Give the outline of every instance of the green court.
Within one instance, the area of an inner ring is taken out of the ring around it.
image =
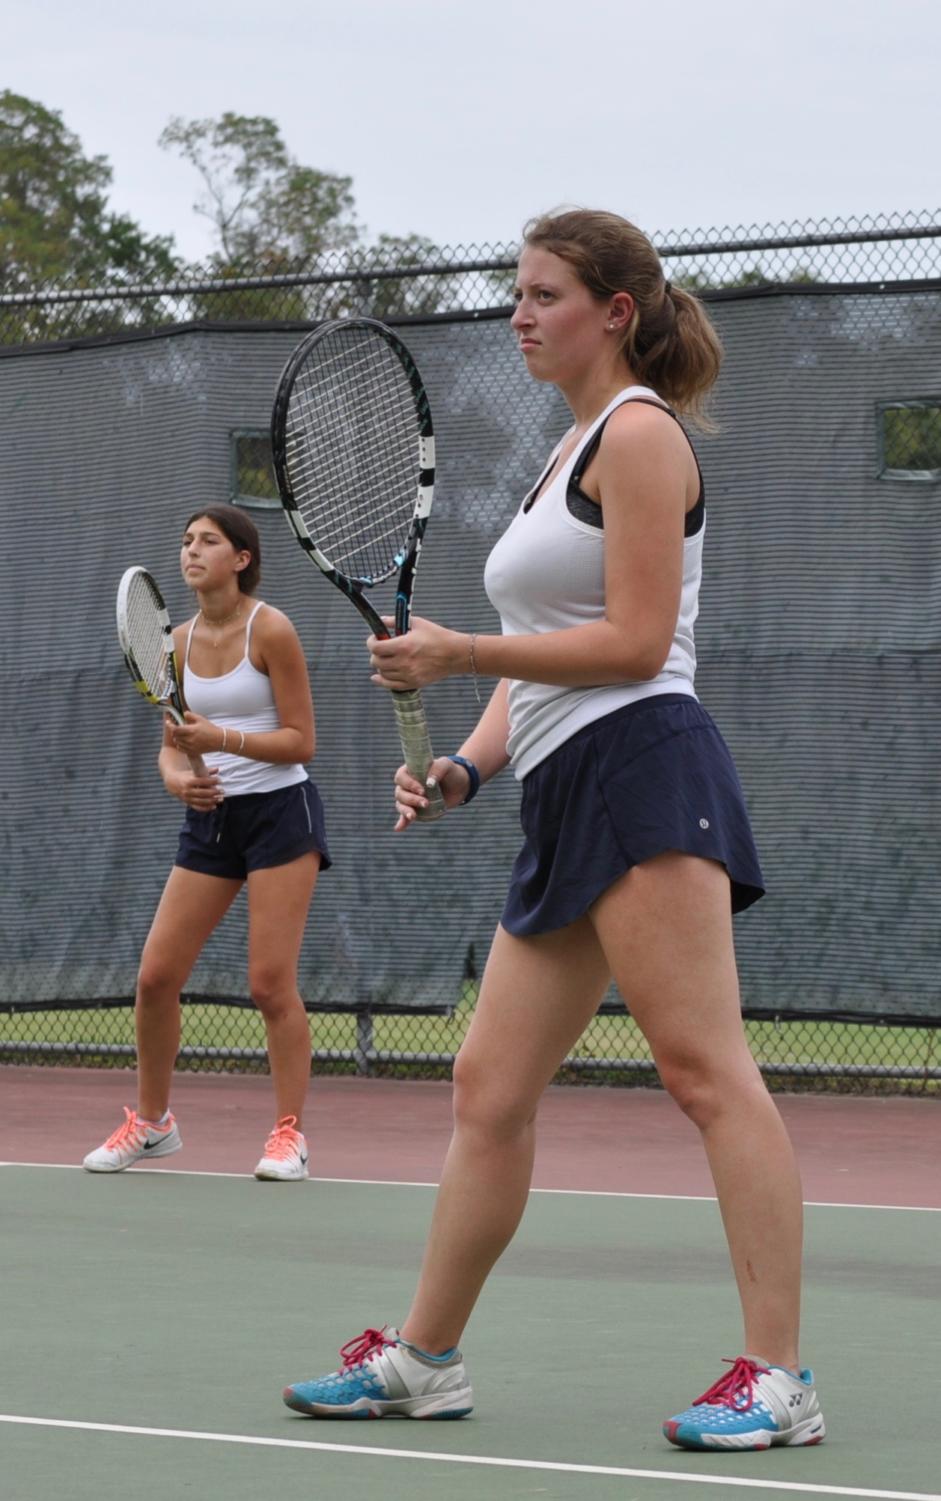
[[[937,1210],[811,1205],[807,1212],[806,1359],[817,1373],[829,1438],[821,1447],[746,1455],[681,1453],[660,1437],[660,1422],[716,1379],[710,1353],[737,1354],[738,1309],[716,1204],[708,1199],[534,1191],[520,1233],[490,1281],[463,1344],[477,1401],[473,1417],[457,1423],[320,1422],[293,1415],[280,1402],[282,1385],[332,1369],[338,1347],[366,1326],[402,1318],[414,1283],[434,1193],[424,1186],[317,1180],[287,1191],[240,1176],[137,1171],[100,1179],[66,1167],[0,1165],[0,1320],[4,1333],[1,1406],[4,1495],[12,1501],[208,1498],[330,1499],[373,1490],[393,1498],[545,1498],[549,1501],[656,1501],[772,1490],[791,1495],[939,1498],[936,1359],[940,1329]]]

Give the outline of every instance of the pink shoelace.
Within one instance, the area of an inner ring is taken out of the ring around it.
[[[769,1368],[743,1356],[733,1360],[724,1360],[733,1368],[721,1377],[701,1396],[694,1401],[693,1406],[704,1404],[728,1406],[733,1411],[747,1412],[753,1404],[755,1395],[755,1381],[758,1375],[766,1373]]]
[[[297,1153],[300,1133],[295,1129],[298,1117],[291,1115],[280,1119],[266,1141],[264,1156],[277,1160],[284,1160]]]
[[[120,1147],[131,1140],[137,1145],[143,1140],[146,1127],[140,1120],[136,1112],[131,1110],[127,1107],[123,1107],[125,1115],[125,1122],[115,1130],[105,1143],[105,1147],[110,1149]]]
[[[385,1338],[384,1330],[389,1326],[383,1326],[382,1329],[368,1329],[361,1335],[351,1340],[341,1347],[339,1353],[342,1359],[342,1370],[347,1370],[364,1363],[373,1356],[380,1353],[386,1347],[393,1347],[397,1341]]]

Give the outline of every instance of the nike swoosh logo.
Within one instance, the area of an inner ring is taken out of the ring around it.
[[[152,1149],[157,1146],[162,1144],[162,1141],[166,1138],[161,1138],[161,1140],[156,1142],[146,1141],[143,1145],[143,1149],[145,1152]]]

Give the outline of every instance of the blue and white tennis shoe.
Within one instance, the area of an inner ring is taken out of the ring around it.
[[[815,1388],[812,1370],[802,1370],[799,1377],[784,1367],[770,1366],[745,1355],[727,1363],[733,1367],[688,1408],[663,1424],[663,1433],[671,1442],[683,1448],[702,1450],[762,1450],[774,1446],[806,1446],[821,1443],[826,1431]]]
[[[341,1368],[325,1377],[288,1386],[283,1393],[283,1401],[293,1410],[315,1417],[358,1419],[398,1415],[415,1418],[454,1419],[466,1416],[472,1411],[473,1397],[459,1349],[455,1348],[435,1357],[402,1340],[396,1329],[386,1326],[381,1329],[369,1329],[340,1348]]]

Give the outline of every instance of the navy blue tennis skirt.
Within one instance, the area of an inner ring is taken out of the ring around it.
[[[190,870],[227,879],[245,880],[250,872],[287,864],[310,852],[320,853],[320,871],[328,870],[332,862],[327,848],[322,800],[314,783],[306,780],[266,792],[249,793],[228,797],[213,811],[200,812],[188,806],[179,838],[176,864]]]
[[[662,694],[629,704],[580,729],[523,779],[520,814],[525,841],[515,864],[501,923],[511,934],[526,936],[558,929],[582,916],[603,891],[635,865],[671,850],[721,862],[730,876],[732,912],[743,910],[764,895],[764,882],[740,783],[729,750],[710,716],[693,696],[681,694]]]

